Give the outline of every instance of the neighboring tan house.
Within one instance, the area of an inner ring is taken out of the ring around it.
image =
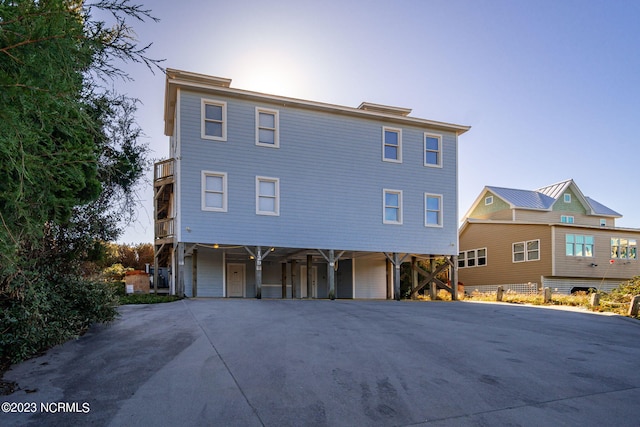
[[[564,293],[591,288],[611,290],[622,282],[640,274],[640,263],[637,250],[640,239],[640,229],[617,228],[614,221],[622,215],[584,195],[572,179],[532,191],[495,187],[485,187],[465,216],[459,232],[459,281],[465,285],[465,292],[494,291],[499,284],[508,289],[533,292],[548,286],[555,292]]]
[[[155,164],[155,272],[161,267],[169,268],[171,293],[189,296],[234,297],[399,298],[400,264],[405,260],[444,257],[455,267],[457,254],[457,177],[458,137],[470,127],[411,117],[409,109],[365,103],[355,108],[253,92],[230,87],[231,80],[168,68],[165,93],[165,134],[170,137],[170,159]]]

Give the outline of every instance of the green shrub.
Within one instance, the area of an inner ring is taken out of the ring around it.
[[[0,363],[15,363],[30,357],[53,346],[80,335],[94,322],[106,322],[114,319],[117,314],[117,300],[111,288],[107,283],[87,280],[67,275],[59,277],[48,277],[52,281],[46,282],[35,278],[12,295],[4,294],[0,296]]]
[[[130,294],[128,295],[120,296],[119,300],[121,305],[130,304],[151,304],[171,302],[176,301],[182,298],[174,295],[166,295],[144,294]]]
[[[117,296],[117,297],[121,297],[126,295],[126,284],[124,280],[117,280],[115,281],[107,282],[110,289],[112,290],[113,294]]]
[[[636,295],[640,295],[640,276],[636,276],[628,281],[623,283],[616,288],[608,294],[607,299],[616,302],[629,302],[631,297]]]

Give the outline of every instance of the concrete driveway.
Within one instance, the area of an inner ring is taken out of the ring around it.
[[[533,426],[636,426],[640,424],[640,322],[633,319],[511,305],[431,302],[359,301],[310,301],[197,299],[149,306],[122,306],[121,317],[110,325],[94,327],[81,338],[50,350],[47,354],[13,367],[4,378],[18,382],[20,389],[10,396],[0,396],[4,409],[33,411],[29,413],[0,413],[1,426],[45,425],[180,426],[323,426],[491,426],[510,425]]]

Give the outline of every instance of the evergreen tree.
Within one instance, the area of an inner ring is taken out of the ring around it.
[[[113,300],[106,289],[79,276],[81,263],[91,256],[98,242],[116,239],[124,221],[132,217],[135,206],[135,188],[149,165],[148,148],[140,139],[142,133],[134,121],[137,101],[105,89],[113,78],[129,78],[118,66],[124,62],[140,62],[159,70],[158,62],[145,56],[150,45],[139,47],[127,20],[155,20],[146,9],[127,0],[107,0],[90,3],[78,0],[0,0],[0,309],[0,360],[17,360],[76,334],[91,322],[108,320],[115,315]],[[97,13],[114,18],[113,26],[93,17]]]

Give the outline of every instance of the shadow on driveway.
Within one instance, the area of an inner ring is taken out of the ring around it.
[[[46,425],[222,425],[255,426],[456,425],[598,425],[637,426],[640,418],[640,323],[619,317],[491,304],[338,300],[324,301],[191,299],[166,304],[120,307],[121,317],[111,324],[94,326],[82,338],[54,348],[44,355],[15,366],[5,374],[5,380],[18,382],[19,390],[0,398],[4,402],[0,422],[3,426]],[[25,411],[29,413],[6,413],[5,409]]]

